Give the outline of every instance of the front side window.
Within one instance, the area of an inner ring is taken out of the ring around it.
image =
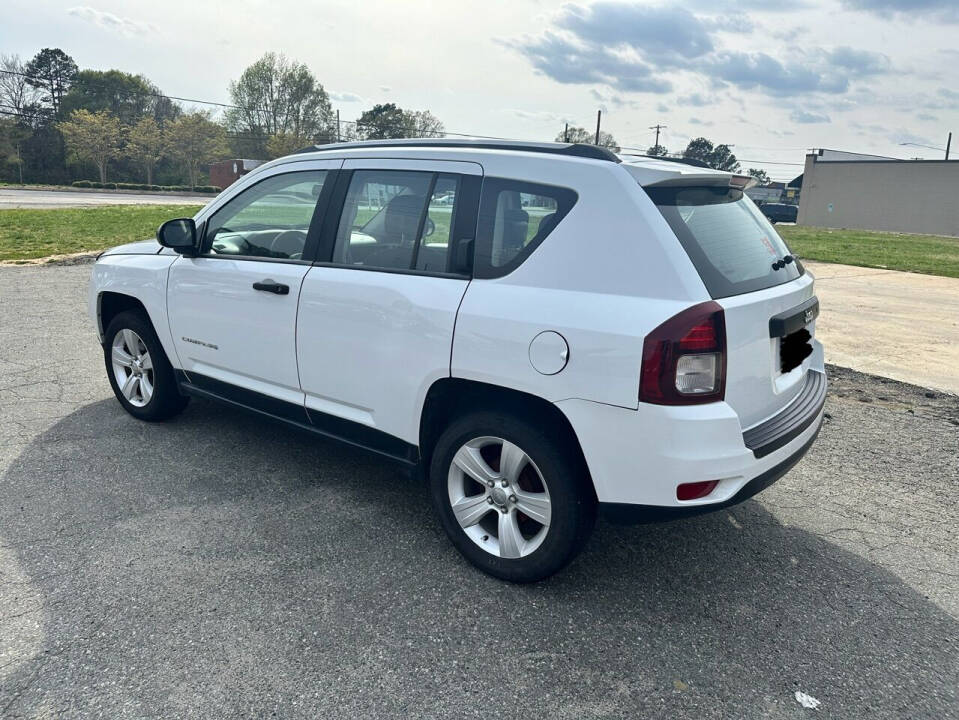
[[[486,178],[483,187],[477,234],[476,272],[478,277],[497,277],[513,270],[551,233],[576,202],[577,194],[570,189],[496,178]]]
[[[456,176],[414,171],[359,170],[353,173],[342,212],[333,253],[333,263],[366,268],[447,272],[451,230],[456,204],[458,181]]]
[[[273,176],[255,184],[232,199],[216,212],[208,222],[204,242],[203,253],[211,255],[226,255],[298,260],[303,258],[307,236],[317,203],[327,177],[327,171],[304,171]]]

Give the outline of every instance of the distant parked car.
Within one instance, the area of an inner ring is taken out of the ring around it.
[[[796,222],[798,214],[798,206],[784,203],[767,203],[760,206],[760,210],[772,223],[783,222]]]

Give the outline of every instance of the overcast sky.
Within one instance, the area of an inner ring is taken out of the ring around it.
[[[552,139],[566,121],[594,128],[597,108],[603,108],[603,125],[624,146],[645,148],[653,143],[652,124],[667,125],[662,141],[670,150],[680,150],[692,136],[730,143],[745,166],[762,166],[780,180],[799,174],[806,148],[824,147],[905,157],[942,157],[936,150],[899,145],[906,142],[943,147],[949,130],[959,131],[959,0],[783,0],[779,11],[767,0],[688,0],[684,2],[552,2],[532,0],[421,2],[417,0],[229,0],[91,0],[91,5],[45,0],[4,0],[0,16],[0,51],[29,58],[41,47],[61,47],[83,68],[118,69],[145,75],[169,95],[228,102],[228,83],[265,51],[279,51],[310,66],[345,119],[354,119],[374,102],[394,102],[408,109],[430,109],[450,131],[530,139]]]

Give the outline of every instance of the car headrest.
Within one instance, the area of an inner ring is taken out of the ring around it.
[[[530,242],[530,244],[534,244],[540,241],[550,233],[555,228],[559,221],[556,213],[555,212],[543,217],[540,222],[536,233]]]
[[[415,235],[418,229],[421,214],[425,204],[425,197],[416,195],[398,195],[389,202],[385,211],[384,230],[391,241],[415,242]]]

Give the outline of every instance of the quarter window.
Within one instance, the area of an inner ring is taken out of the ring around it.
[[[489,178],[484,181],[477,234],[476,273],[478,277],[497,277],[508,273],[520,265],[555,228],[572,207],[578,195],[570,189],[496,178]]]
[[[302,259],[310,226],[316,206],[327,176],[327,171],[303,171],[270,177],[252,186],[232,199],[215,213],[208,222],[203,249],[205,254],[243,256],[297,260]]]
[[[456,204],[458,177],[425,172],[360,170],[353,172],[340,220],[333,255],[333,262],[357,267],[434,272],[447,272],[451,229]]]

